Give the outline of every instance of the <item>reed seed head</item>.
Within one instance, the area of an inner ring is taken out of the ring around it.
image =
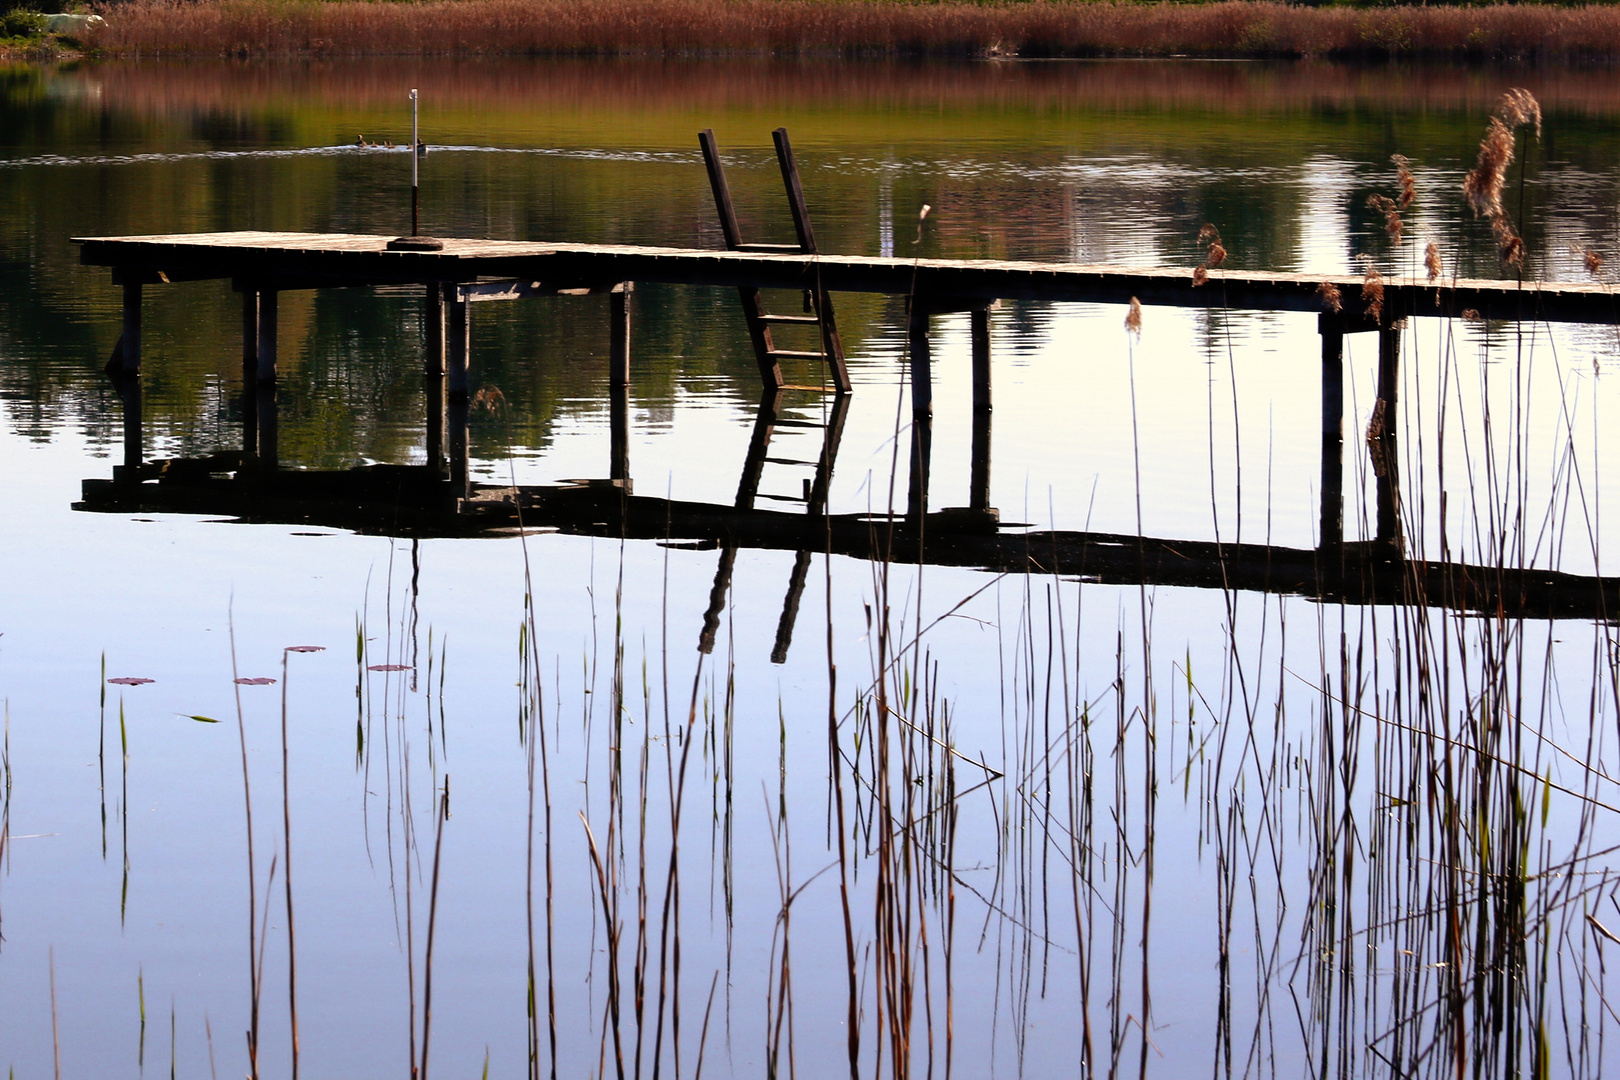
[[[1227,250],[1218,239],[1209,245],[1206,262],[1209,268],[1218,268],[1225,260],[1227,256]]]
[[[1390,158],[1397,168],[1397,178],[1400,190],[1400,194],[1397,201],[1400,208],[1405,210],[1415,199],[1415,179],[1410,169],[1410,162],[1404,155],[1396,154]]]
[[[1204,263],[1200,263],[1193,271],[1192,280],[1192,287],[1198,287],[1206,284],[1209,278],[1207,267]]]
[[[1142,307],[1140,301],[1133,296],[1130,302],[1124,325],[1128,333],[1140,340],[1142,328]]]
[[[1325,309],[1338,314],[1342,309],[1342,296],[1338,287],[1331,282],[1323,280],[1319,285],[1316,291],[1322,302]]]
[[[1202,246],[1212,243],[1220,243],[1221,237],[1218,229],[1211,223],[1206,222],[1200,229],[1197,239],[1197,243]]]
[[[1436,242],[1430,241],[1425,248],[1424,265],[1427,272],[1429,282],[1433,283],[1439,278],[1442,268],[1440,253]]]
[[[1538,101],[1531,92],[1523,88],[1511,88],[1502,96],[1497,112],[1510,129],[1528,125],[1532,126],[1537,140],[1542,136],[1542,114]]]
[[[1510,129],[1494,116],[1490,120],[1487,132],[1481,143],[1475,168],[1466,175],[1463,184],[1463,193],[1477,216],[1495,217],[1502,213],[1502,196],[1507,168],[1514,159],[1514,140]]]
[[[1381,322],[1385,296],[1384,279],[1370,259],[1366,259],[1366,271],[1361,290],[1361,297],[1365,302],[1367,316],[1375,322]]]
[[[1470,308],[1464,310],[1461,314],[1462,319],[1467,322],[1472,322],[1476,323],[1485,321],[1478,310]]]
[[[1498,244],[1499,259],[1506,265],[1517,267],[1522,266],[1525,252],[1523,240],[1504,213],[1492,216],[1492,228]]]
[[[1588,274],[1595,279],[1600,278],[1605,259],[1598,252],[1590,248],[1586,248],[1583,253],[1583,260],[1585,268]]]
[[[1385,219],[1385,229],[1391,240],[1392,244],[1397,246],[1401,243],[1404,226],[1395,201],[1383,195],[1374,194],[1368,197],[1367,204],[1371,209],[1384,215]]]

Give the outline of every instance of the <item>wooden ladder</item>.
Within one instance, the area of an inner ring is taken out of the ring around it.
[[[787,385],[781,371],[781,360],[819,360],[826,363],[837,393],[848,394],[852,389],[830,297],[822,287],[818,274],[806,293],[805,314],[774,314],[764,311],[758,288],[740,286],[738,290],[751,340],[767,394],[781,390],[822,391],[822,387]],[[817,249],[786,127],[774,130],[773,138],[798,241],[794,244],[743,243],[712,128],[699,132],[699,141],[728,250],[759,254],[816,255]],[[820,350],[779,349],[773,341],[772,326],[814,326],[819,330]]]

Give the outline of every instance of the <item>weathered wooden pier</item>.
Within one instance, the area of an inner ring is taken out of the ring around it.
[[[268,232],[77,238],[83,264],[110,268],[123,293],[123,331],[107,366],[126,402],[125,477],[139,482],[143,473],[139,378],[142,364],[142,304],[145,289],[202,280],[229,280],[242,299],[243,459],[265,472],[276,464],[277,298],[283,291],[414,286],[424,295],[428,469],[459,498],[467,497],[467,406],[475,369],[470,347],[473,305],[483,302],[605,294],[610,297],[609,379],[613,437],[609,480],[628,490],[628,390],[634,378],[631,324],[635,283],[737,288],[765,393],[761,416],[776,416],[784,392],[849,393],[853,387],[832,309],[832,293],[873,293],[906,299],[913,426],[908,520],[919,526],[927,516],[933,376],[930,318],[945,312],[969,312],[972,347],[973,470],[967,514],[952,520],[995,528],[988,496],[992,399],[991,306],[1008,299],[1314,314],[1320,338],[1322,444],[1319,550],[1348,558],[1343,533],[1344,337],[1376,333],[1380,347],[1375,412],[1390,419],[1371,441],[1377,488],[1377,526],[1370,556],[1402,563],[1396,414],[1401,332],[1412,318],[1465,318],[1530,323],[1620,324],[1620,297],[1603,285],[1448,279],[1384,278],[1380,295],[1366,296],[1362,277],[1216,270],[1201,284],[1190,268],[1143,269],[1018,261],[909,259],[827,254],[819,252],[785,130],[774,134],[796,240],[792,245],[744,242],[712,132],[699,138],[727,250],[716,250],[483,239]],[[837,448],[836,423],[825,432],[821,457],[801,501],[809,519],[826,519],[826,487]],[[804,295],[803,313],[772,314],[761,301],[762,290],[790,290]],[[792,385],[783,376],[782,361],[819,365],[817,385]],[[818,339],[814,349],[783,349],[773,335],[796,327]],[[758,470],[751,486],[746,469],[734,510],[752,513]]]

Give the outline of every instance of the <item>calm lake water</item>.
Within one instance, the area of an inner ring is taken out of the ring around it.
[[[1319,273],[1417,273],[1432,239],[1450,276],[1502,277],[1489,227],[1468,214],[1459,190],[1501,92],[1527,86],[1545,111],[1508,180],[1533,279],[1588,281],[1588,251],[1620,264],[1620,73],[1173,62],[913,65],[498,61],[0,68],[0,553],[0,692],[6,723],[0,832],[0,1064],[20,1077],[69,1076],[247,1073],[254,966],[262,955],[259,1072],[290,1074],[288,832],[301,1068],[316,1076],[404,1076],[424,1053],[443,1075],[723,1075],[928,1075],[1315,1075],[1598,1074],[1617,1065],[1604,962],[1620,944],[1614,869],[1620,644],[1611,625],[1230,590],[882,563],[781,551],[552,533],[463,540],[359,535],[322,520],[247,524],[225,509],[188,514],[76,511],[83,480],[109,478],[125,452],[120,396],[101,370],[117,338],[121,294],[104,271],[80,267],[68,237],[246,229],[399,233],[409,227],[408,155],[372,144],[409,138],[408,89],[422,90],[424,234],[722,247],[695,132],[715,128],[748,240],[791,237],[769,132],[788,126],[823,252],[1195,266],[1203,223],[1219,227],[1231,268]],[[996,396],[988,499],[1004,525],[1316,549],[1321,495],[1320,347],[1314,316],[1148,309],[1135,339],[1119,306],[1015,302],[991,312]],[[1407,552],[1427,559],[1594,574],[1612,568],[1620,343],[1613,329],[1420,319],[1403,336],[1400,447]],[[279,444],[288,471],[425,462],[420,296],[356,290],[282,294]],[[636,494],[731,506],[757,416],[758,374],[734,291],[645,285],[636,290],[628,463]],[[541,486],[610,473],[605,297],[479,304],[473,320],[473,385],[501,396],[470,419],[473,480]],[[226,281],[147,289],[143,391],[147,459],[198,457],[241,445],[240,301]],[[855,386],[829,491],[834,514],[905,510],[910,439],[903,299],[837,297]],[[967,505],[972,467],[968,316],[937,316],[930,511]],[[1345,539],[1373,538],[1377,471],[1365,450],[1378,360],[1372,335],[1346,338]],[[1392,153],[1410,158],[1417,188],[1398,249],[1366,197],[1397,194]],[[770,456],[814,460],[819,433],[783,427]],[[771,461],[759,491],[798,495],[805,467]],[[820,397],[789,400],[784,417],[815,424],[830,406]]]

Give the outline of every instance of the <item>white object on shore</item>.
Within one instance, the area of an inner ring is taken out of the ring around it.
[[[45,28],[48,33],[68,35],[72,36],[93,27],[105,26],[106,20],[99,15],[89,14],[56,13],[45,15]]]

